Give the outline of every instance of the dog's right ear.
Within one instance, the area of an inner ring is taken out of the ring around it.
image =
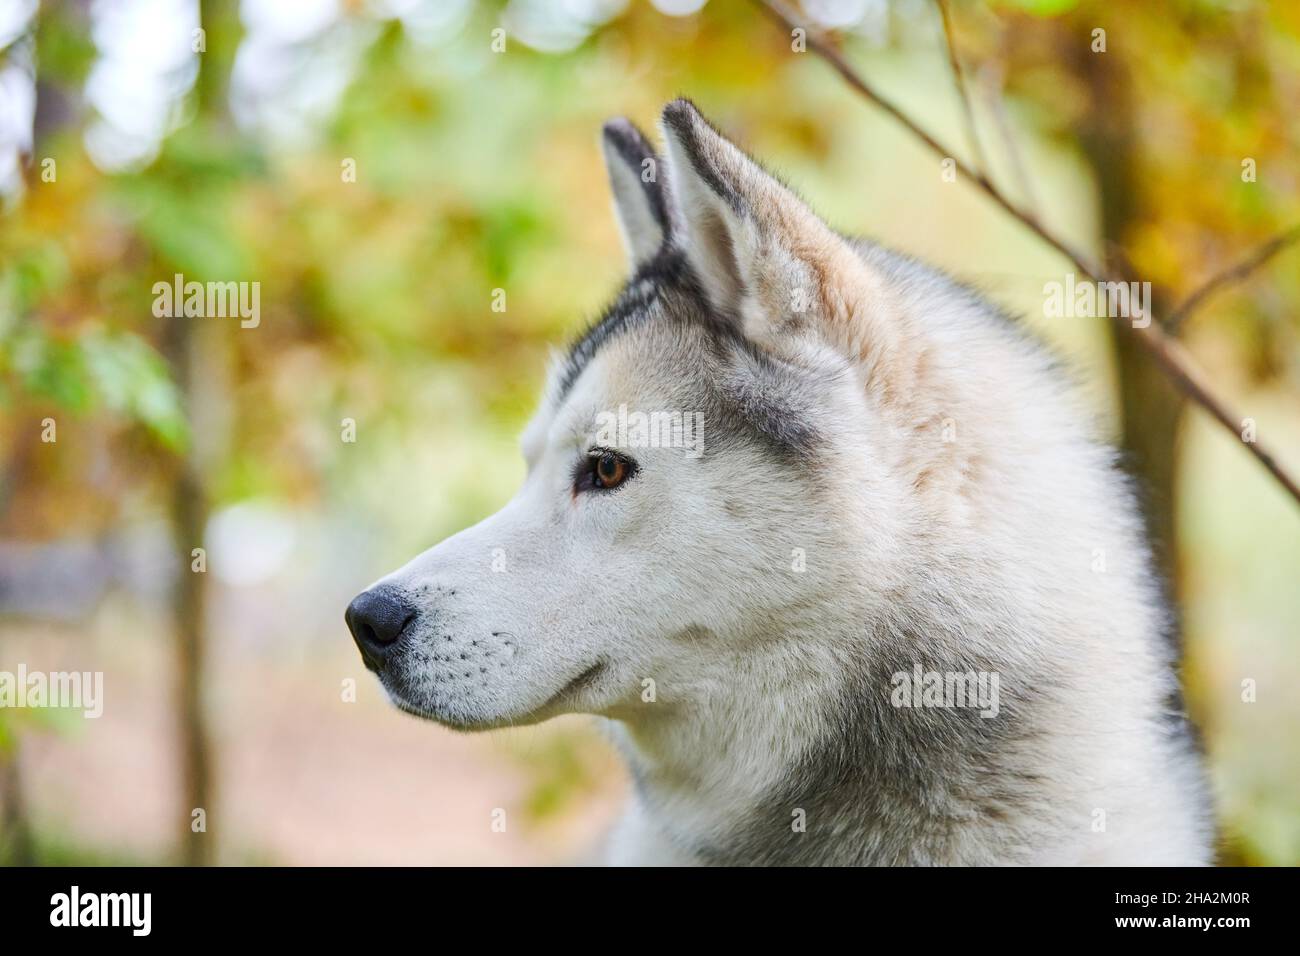
[[[603,129],[603,148],[617,219],[629,261],[630,271],[634,272],[659,252],[670,232],[669,206],[661,180],[661,162],[646,138],[629,120],[617,118],[605,123]]]

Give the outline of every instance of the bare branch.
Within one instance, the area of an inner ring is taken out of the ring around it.
[[[987,64],[980,72],[981,78],[1000,139],[1010,162],[1014,179],[1019,184],[1029,212],[1037,218],[1039,214],[1039,205],[1031,176],[1015,138],[1003,99],[1004,72],[1000,65]]]
[[[962,109],[967,134],[978,168],[986,175],[991,175],[991,170],[981,143],[962,67],[954,44],[952,24],[947,0],[935,0],[942,22],[946,49],[956,89]]]
[[[1170,333],[1176,333],[1189,316],[1195,311],[1213,294],[1226,285],[1244,280],[1283,250],[1300,240],[1300,226],[1293,226],[1263,244],[1242,260],[1212,277],[1189,295],[1169,316],[1165,324]]]
[[[829,63],[853,89],[895,119],[938,156],[952,161],[959,172],[973,183],[997,205],[1070,261],[1083,277],[1092,281],[1125,281],[1110,275],[1086,256],[1040,225],[1036,218],[1003,195],[984,174],[976,172],[890,101],[884,98],[862,78],[820,31],[801,25],[796,16],[782,0],[754,0],[788,29],[803,28],[809,47]],[[1204,376],[1183,346],[1164,332],[1161,324],[1153,315],[1145,326],[1133,324],[1123,316],[1115,315],[1113,319],[1129,334],[1133,334],[1180,391],[1206,411],[1240,442],[1243,419],[1212,393]],[[1242,442],[1296,502],[1300,502],[1300,485],[1259,442]]]
[[[1090,263],[1087,257],[1041,227],[1034,217],[1008,200],[985,175],[974,170],[891,102],[883,97],[865,81],[819,31],[799,26],[793,14],[782,0],[754,0],[787,27],[804,29],[808,45],[840,73],[850,87],[872,102],[902,125],[940,157],[951,160],[960,175],[971,181],[996,204],[1027,226],[1046,243],[1059,252],[1090,278],[1100,274],[1100,268]]]

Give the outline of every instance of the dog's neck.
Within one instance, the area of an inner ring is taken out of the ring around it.
[[[817,699],[826,686],[824,675],[807,676],[802,686],[789,675],[761,685],[743,680],[732,682],[702,680],[688,689],[686,700],[674,699],[670,688],[660,703],[647,704],[635,718],[625,721],[628,742],[633,746],[639,782],[665,793],[678,788],[694,794],[725,796],[734,808],[735,799],[763,792],[807,749],[819,724],[816,715],[825,702]],[[730,663],[738,675],[747,664],[756,673],[765,673],[751,661]]]
[[[828,631],[822,621],[815,634],[756,642],[727,664],[733,679],[712,682],[702,676],[675,702],[670,691],[662,701],[621,716],[620,739],[635,782],[639,840],[658,844],[656,856],[691,862],[735,864],[866,863],[924,863],[952,857],[979,859],[979,848],[966,849],[962,822],[979,813],[970,803],[969,775],[996,782],[997,749],[1007,744],[975,711],[899,709],[890,703],[890,675],[913,667],[908,661],[872,660],[866,646],[906,646],[903,635],[877,643],[846,621],[844,632]]]
[[[645,832],[637,837],[662,842],[675,858],[703,862],[754,862],[755,853],[770,858],[772,841],[759,831],[777,830],[779,840],[806,832],[808,806],[801,806],[803,787],[819,786],[824,762],[817,754],[827,740],[843,741],[844,728],[829,725],[839,717],[837,701],[851,691],[844,679],[849,671],[831,650],[844,642],[831,639],[824,621],[814,634],[765,635],[746,644],[743,652],[723,664],[714,675],[703,675],[662,686],[660,700],[620,714],[620,743],[635,781],[637,808]],[[837,812],[818,799],[819,813]],[[769,844],[761,851],[755,841]]]

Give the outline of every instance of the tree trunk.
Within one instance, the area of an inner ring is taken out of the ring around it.
[[[11,751],[6,755],[0,753],[0,865],[11,866],[32,866],[36,864],[35,851],[26,809],[25,800],[21,779],[21,748],[16,739]]]
[[[210,736],[203,701],[206,636],[206,572],[192,571],[192,549],[204,547],[203,538],[209,511],[194,439],[179,462],[172,480],[170,509],[177,573],[172,583],[171,605],[175,635],[175,687],[181,758],[183,811],[180,823],[181,858],[186,865],[210,865],[216,854],[207,826],[213,817],[211,782]],[[195,388],[197,346],[194,320],[180,316],[171,319],[166,346],[191,426],[201,417],[195,414],[199,391]],[[201,809],[203,829],[195,833],[195,814]]]
[[[223,379],[219,369],[225,361],[227,348],[215,339],[210,324],[179,317],[173,319],[166,335],[166,348],[185,406],[192,433],[188,451],[178,463],[171,488],[172,537],[180,570],[171,599],[176,632],[176,689],[180,736],[184,811],[180,832],[183,861],[188,865],[210,865],[216,858],[216,839],[210,828],[219,825],[213,806],[215,795],[211,735],[204,706],[207,600],[207,571],[192,571],[193,548],[205,548],[203,537],[211,510],[204,479],[225,451],[225,441],[214,424],[219,418],[211,413],[216,381]],[[239,37],[238,13],[235,5],[202,0],[199,10],[204,42],[195,89],[197,109],[194,121],[214,137],[225,122],[226,85]],[[195,833],[198,810],[202,812],[203,829]]]
[[[1111,328],[1117,364],[1122,422],[1121,444],[1129,468],[1138,478],[1156,560],[1174,594],[1178,583],[1175,515],[1176,489],[1176,434],[1185,401],[1131,334],[1113,322]],[[1109,251],[1121,247],[1138,214],[1134,179],[1136,136],[1130,79],[1120,56],[1090,50],[1090,30],[1077,22],[1067,23],[1061,41],[1068,67],[1089,91],[1088,104],[1080,132],[1080,144],[1095,174],[1099,203],[1101,234],[1108,264],[1126,280],[1136,280],[1127,262],[1114,260]],[[1159,313],[1166,305],[1157,301],[1151,305]]]

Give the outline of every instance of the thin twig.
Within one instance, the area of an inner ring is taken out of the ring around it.
[[[959,159],[950,150],[867,83],[820,32],[802,25],[782,0],[754,0],[788,29],[803,29],[809,47],[829,63],[853,89],[892,117],[940,157],[951,160],[960,174],[970,180],[997,205],[1028,228],[1045,243],[1062,254],[1086,278],[1092,281],[1120,282],[1125,280],[1109,275],[1086,256],[1040,225],[1036,218],[1005,197],[986,176],[973,170]],[[1128,328],[1180,391],[1211,414],[1213,418],[1240,441],[1244,420],[1213,394],[1204,375],[1197,367],[1183,346],[1164,332],[1161,324],[1153,315],[1145,326],[1131,324],[1123,315],[1113,317],[1121,327]],[[1258,441],[1243,442],[1247,448],[1296,501],[1300,503],[1300,485]]]
[[[1015,137],[1003,100],[1004,76],[1001,66],[989,64],[981,72],[982,81],[999,136],[1012,168],[1013,177],[1020,186],[1024,203],[1031,214],[1037,218],[1039,214],[1039,205],[1031,176]]]
[[[980,140],[972,106],[968,93],[965,77],[953,38],[953,32],[949,9],[946,0],[936,0],[942,23],[947,53],[954,82],[962,110],[967,134],[977,167],[986,175],[991,175],[991,170]]]
[[[1242,281],[1286,248],[1300,240],[1300,226],[1294,226],[1264,243],[1241,261],[1213,276],[1194,291],[1177,307],[1172,311],[1165,323],[1170,333],[1176,333],[1191,314],[1195,311],[1214,293],[1224,286],[1234,282]]]
[[[974,170],[931,134],[922,128],[899,108],[866,83],[819,31],[799,26],[786,5],[778,0],[754,0],[787,27],[804,29],[808,45],[832,66],[854,90],[872,102],[906,128],[939,156],[952,161],[956,170],[964,177],[972,182],[996,204],[1026,225],[1041,238],[1090,277],[1095,277],[1100,271],[1083,253],[1072,248],[1062,240],[1043,229],[1033,217],[1006,198],[985,175]]]

